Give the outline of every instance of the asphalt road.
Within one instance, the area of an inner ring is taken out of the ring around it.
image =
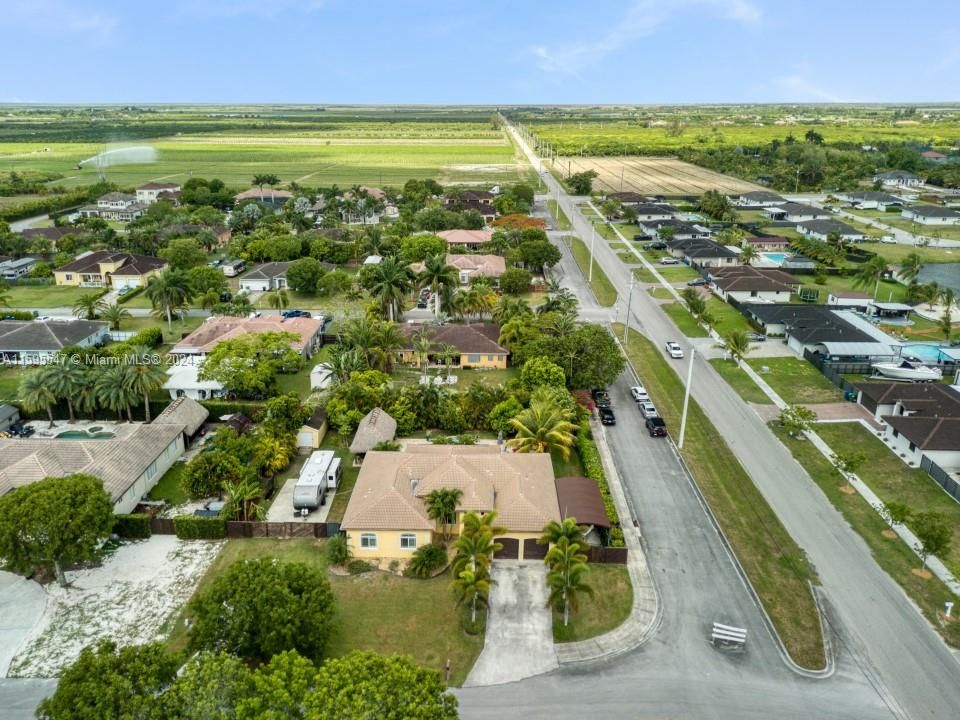
[[[861,538],[856,534],[756,414],[736,394],[703,359],[696,360],[692,394],[718,428],[725,429],[730,446],[785,525],[816,567],[840,637],[840,645],[862,664],[862,671],[900,717],[945,719],[960,717],[960,664],[895,583],[877,566]],[[646,292],[635,291],[631,315],[632,325],[661,347],[666,340],[678,340],[688,349],[689,345]],[[597,243],[596,261],[623,294],[629,284],[629,271],[605,243]],[[576,210],[576,200],[560,190],[560,203],[580,237],[589,237],[590,225]],[[840,672],[835,680],[812,681],[816,689],[804,703],[831,693],[835,684],[846,685]],[[581,277],[568,277],[579,295],[587,294]],[[551,176],[543,177],[554,198],[558,185]],[[694,591],[715,599],[718,594],[701,586]],[[686,361],[676,364],[682,381],[686,379]],[[648,512],[660,512],[661,505],[649,504]],[[659,578],[661,569],[654,558],[650,561]],[[688,683],[700,682],[695,672],[686,679]],[[521,141],[534,167],[539,164]],[[786,693],[790,683],[779,682]],[[643,518],[646,514],[642,505],[637,508]]]

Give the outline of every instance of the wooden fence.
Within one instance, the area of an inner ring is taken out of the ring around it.
[[[226,526],[226,538],[260,538],[264,537],[283,538],[325,538],[337,534],[339,526],[335,523],[277,522],[245,521],[227,521]],[[152,535],[175,535],[174,519],[153,517],[150,523]]]
[[[604,564],[627,564],[628,551],[626,547],[607,547],[589,546],[583,552],[588,556],[588,562]]]

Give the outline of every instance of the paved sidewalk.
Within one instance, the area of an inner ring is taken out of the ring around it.
[[[624,623],[607,633],[582,641],[556,644],[557,659],[561,665],[569,665],[612,658],[637,648],[649,638],[659,623],[660,617],[659,600],[654,582],[641,544],[639,531],[633,524],[634,514],[629,506],[618,474],[607,444],[602,426],[591,420],[593,433],[607,477],[608,485],[623,527],[628,556],[627,567],[633,588],[633,603],[630,614]]]

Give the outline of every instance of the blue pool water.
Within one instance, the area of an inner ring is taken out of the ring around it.
[[[902,349],[902,356],[911,355],[919,359],[924,362],[933,363],[937,362],[939,355],[939,345],[927,344],[912,344],[908,345],[904,345]]]
[[[778,265],[780,265],[788,258],[788,254],[780,252],[765,252],[760,254],[766,259]]]

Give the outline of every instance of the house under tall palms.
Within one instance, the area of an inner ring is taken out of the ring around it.
[[[425,333],[430,340],[431,350],[426,359],[428,364],[445,365],[444,350],[449,352],[450,367],[464,368],[505,369],[508,365],[509,351],[499,344],[501,325],[494,323],[475,323],[468,325],[428,325],[406,324],[398,327],[407,338],[407,342],[401,353],[401,362],[408,364],[420,364],[420,359],[415,348],[415,336],[419,333]]]

